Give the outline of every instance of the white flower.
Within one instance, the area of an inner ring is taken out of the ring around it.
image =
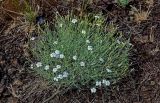
[[[58,68],[53,68],[52,72],[53,70],[53,73],[57,72]]]
[[[59,74],[57,78],[59,79],[63,79],[63,75],[61,74]]]
[[[64,78],[68,77],[68,72],[64,71],[66,72],[63,72],[63,76]]]
[[[30,41],[31,39],[32,41],[35,40],[35,37],[31,37]]]
[[[96,86],[101,86],[102,84],[102,82],[100,81],[96,81]]]
[[[85,63],[84,62],[80,62],[80,66],[85,66]]]
[[[109,73],[113,72],[111,70],[107,68],[108,69],[106,69],[108,73]]]
[[[117,42],[119,45],[121,43],[118,39]]]
[[[77,56],[75,56],[77,55],[73,56],[73,60],[77,60]]]
[[[56,68],[59,69],[61,68],[61,65],[57,65]]]
[[[53,56],[56,58],[60,58],[60,56],[61,55],[57,54]]]
[[[100,26],[102,25],[97,23],[96,26]]]
[[[60,24],[59,27],[62,27],[63,25],[64,24]]]
[[[92,46],[88,46],[88,50],[91,51],[93,50],[93,47]]]
[[[96,88],[91,88],[91,93],[96,93]]]
[[[86,31],[84,30],[82,30],[82,34],[86,34]]]
[[[53,80],[55,81],[58,81],[58,78],[56,77],[55,76]]]
[[[54,57],[54,53],[52,53],[51,52],[50,57]]]
[[[86,43],[90,43],[90,41],[88,40],[86,40]]]
[[[58,71],[59,68],[60,70],[61,66],[62,65],[57,65],[55,69],[54,67],[52,71],[54,72],[52,73],[54,73]]]
[[[59,50],[55,50],[55,53],[59,55],[60,53],[60,51]]]
[[[103,58],[99,58],[99,61],[104,62],[104,59]]]
[[[106,80],[104,80],[101,82],[107,86],[111,85],[110,84],[110,81]]]
[[[72,21],[71,22],[75,24],[77,21],[77,19],[72,19]]]
[[[60,53],[59,58],[63,59],[65,57],[63,56],[65,55],[61,54]]]
[[[41,62],[37,62],[36,65],[37,67],[41,67],[42,65],[42,63]]]
[[[47,70],[49,70],[49,65],[46,65],[44,69]]]
[[[54,41],[53,45],[54,44],[58,44],[58,41]]]
[[[100,17],[96,15],[97,16],[93,16],[97,19],[101,18]]]
[[[31,64],[30,68],[33,69],[33,64]]]
[[[60,56],[55,53],[51,53],[50,56],[50,57],[54,57],[58,58]]]

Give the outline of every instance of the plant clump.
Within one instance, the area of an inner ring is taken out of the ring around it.
[[[97,16],[90,18],[87,17],[79,19],[77,18],[72,18],[68,16],[64,17],[57,17],[55,25],[54,30],[50,31],[46,25],[45,31],[44,29],[44,34],[40,36],[39,40],[35,41],[36,45],[32,49],[33,53],[37,58],[38,62],[32,64],[31,67],[39,74],[46,79],[50,81],[55,85],[59,85],[63,87],[74,87],[79,88],[83,86],[86,86],[90,88],[92,93],[95,93],[97,87],[106,86],[110,86],[110,84],[114,83],[126,75],[129,67],[129,62],[128,58],[130,47],[129,40],[122,39],[121,35],[119,36],[116,35],[117,33],[116,27],[113,28],[108,32],[103,31],[105,27],[104,22],[104,18],[101,16]]]

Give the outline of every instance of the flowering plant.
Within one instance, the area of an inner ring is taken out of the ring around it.
[[[91,20],[87,18],[80,19],[65,17],[60,17],[56,19],[55,28],[51,31],[46,27],[44,34],[37,42],[36,40],[36,46],[32,49],[39,62],[32,64],[32,68],[37,71],[37,73],[41,75],[50,81],[53,81],[53,85],[60,85],[66,87],[66,86],[73,87],[77,87],[86,86],[91,87],[91,92],[96,92],[96,87],[101,86],[108,86],[112,83],[116,82],[119,79],[125,76],[127,72],[129,64],[128,59],[128,52],[130,47],[128,40],[124,40],[119,36],[115,36],[116,32],[116,27],[112,26],[112,27],[108,33],[104,32],[104,24],[98,21],[104,21],[103,17],[96,16]]]

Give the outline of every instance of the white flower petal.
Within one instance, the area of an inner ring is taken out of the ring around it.
[[[119,45],[121,43],[118,39],[117,42]]]
[[[63,75],[61,74],[59,74],[57,78],[59,79],[63,79]]]
[[[106,80],[103,80],[102,83],[107,86],[111,85],[110,84],[110,81]]]
[[[91,93],[96,93],[96,88],[91,88]]]
[[[77,55],[73,56],[73,60],[77,60],[77,56],[75,56]]]
[[[34,67],[32,63],[30,67],[32,70]]]
[[[104,62],[104,59],[103,58],[99,58],[100,61],[103,62]]]
[[[51,57],[59,58],[59,54],[53,53],[51,53],[50,56]]]
[[[64,78],[68,77],[68,72],[64,71],[66,72],[63,72],[63,76]]]
[[[42,65],[42,63],[41,62],[37,62],[36,65],[37,67],[41,67]]]
[[[80,66],[85,66],[85,63],[84,62],[80,62]]]
[[[96,81],[96,86],[101,86],[102,84],[102,82],[100,81]]]
[[[59,24],[59,27],[62,27],[63,25],[64,24]]]
[[[100,17],[100,16],[95,15],[97,16],[93,16],[97,19],[101,18]]]
[[[59,50],[55,50],[55,52],[58,56],[60,53],[60,51]]]
[[[53,45],[54,44],[58,44],[58,41],[54,41]]]
[[[31,39],[32,41],[35,40],[35,37],[31,37],[30,41]]]
[[[82,34],[86,34],[86,31],[84,30],[82,30]]]
[[[100,26],[102,25],[97,23],[96,26]]]
[[[61,68],[61,65],[57,65],[56,68],[59,69]]]
[[[65,57],[64,54],[60,54],[59,57],[59,58],[63,59]]]
[[[90,43],[90,41],[88,40],[86,40],[86,43]]]
[[[75,24],[77,21],[77,19],[72,19],[72,21],[71,22]]]
[[[58,81],[58,78],[56,77],[55,76],[53,80],[55,81]]]
[[[108,69],[106,69],[108,73],[109,73],[113,72],[111,70],[107,68]]]
[[[88,50],[91,51],[93,50],[93,47],[92,46],[88,46]]]
[[[44,69],[47,70],[49,70],[49,65],[46,65]]]
[[[52,72],[53,70],[53,73],[56,73],[58,69],[57,68],[53,68]]]

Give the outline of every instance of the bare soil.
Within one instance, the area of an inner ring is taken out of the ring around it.
[[[128,6],[125,8],[120,7],[111,0],[103,0],[96,3],[88,6],[85,12],[102,12],[107,18],[105,23],[111,22],[111,21],[118,25],[120,31],[122,31],[125,37],[131,36],[131,41],[133,48],[130,53],[130,59],[132,64],[130,67],[130,72],[128,76],[119,81],[116,85],[112,85],[107,89],[107,93],[103,91],[107,88],[100,88],[96,94],[91,94],[87,87],[81,90],[68,90],[67,92],[63,92],[59,93],[58,89],[53,87],[46,82],[32,71],[29,68],[30,62],[33,58],[31,53],[29,51],[29,47],[28,43],[30,35],[28,35],[28,26],[23,21],[22,17],[21,12],[17,10],[12,6],[10,7],[5,4],[1,5],[0,14],[0,103],[160,103],[160,0],[155,0],[149,16],[148,20],[144,21],[140,23],[136,23],[134,20],[130,20],[132,16],[129,12],[132,9]],[[81,12],[76,8],[81,4],[80,0],[75,1],[71,0],[69,4],[59,1],[54,1],[48,0],[44,1],[40,0],[39,1],[35,1],[40,7],[39,15],[43,15],[47,22],[54,18],[54,13],[57,9],[64,16],[68,10],[74,10],[75,14],[82,16]],[[144,2],[137,0],[131,0],[130,5],[135,6],[139,9],[139,5],[143,5],[142,9],[146,9]],[[32,7],[36,5],[35,3],[32,3]],[[153,37],[151,40],[151,36]]]

